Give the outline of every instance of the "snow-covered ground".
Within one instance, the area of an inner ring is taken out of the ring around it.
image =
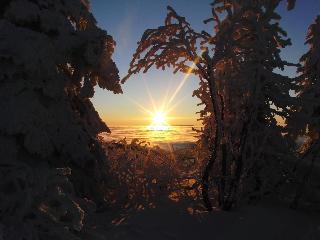
[[[298,211],[289,209],[287,206],[282,206],[278,204],[266,204],[254,206],[247,206],[231,212],[215,211],[211,213],[205,213],[195,216],[188,214],[181,202],[175,203],[168,200],[161,200],[157,208],[147,210],[137,213],[126,222],[115,227],[110,232],[110,239],[133,240],[194,240],[198,239],[219,240],[232,240],[236,239],[243,240],[320,240],[320,218],[319,213]]]
[[[235,239],[242,240],[320,240],[320,211],[293,210],[289,208],[289,203],[284,204],[278,200],[264,200],[256,205],[246,205],[242,203],[239,208],[231,212],[215,211],[211,213],[203,212],[203,203],[199,195],[195,198],[185,198],[189,194],[182,195],[176,199],[170,198],[170,191],[189,190],[182,182],[187,179],[198,179],[194,172],[186,172],[179,168],[180,164],[174,165],[169,158],[164,158],[160,165],[151,165],[153,168],[142,167],[130,168],[128,173],[129,179],[136,179],[123,183],[133,192],[134,197],[128,209],[120,204],[127,201],[126,189],[120,191],[119,206],[115,208],[113,216],[109,211],[102,216],[110,218],[100,222],[113,222],[117,224],[102,229],[101,237],[107,235],[107,239],[132,240],[136,239],[143,240],[155,239],[190,240],[204,239],[213,240],[231,240]],[[138,144],[123,145],[109,142],[106,146],[109,155],[114,157],[108,159],[112,162],[122,162],[125,166],[129,166],[124,157],[131,153],[130,164],[134,159],[138,161],[146,149]],[[145,186],[156,195],[141,196],[142,182],[137,181],[146,177],[150,179],[156,178],[155,183],[146,181]],[[308,202],[313,199],[318,199],[315,194],[318,194],[317,186],[313,186],[310,190],[304,192],[304,199]],[[151,161],[159,155],[163,154],[162,150],[153,149],[146,157],[145,162]],[[179,181],[179,185],[167,175],[173,169],[180,169],[172,179],[184,178]],[[135,206],[141,204],[146,207],[151,202],[155,209],[138,210]],[[168,192],[158,191],[158,182],[167,186]],[[122,173],[124,168],[120,166],[112,171]],[[187,156],[186,149],[176,152]],[[285,189],[296,189],[295,185],[288,185]],[[315,168],[314,176],[318,176],[320,171]],[[320,182],[317,177],[310,182]],[[138,170],[142,173],[131,175]],[[273,195],[273,199],[279,199],[278,197]],[[189,212],[197,212],[193,216]],[[192,184],[192,189],[198,188]],[[119,214],[119,208],[124,211]],[[133,185],[136,181],[139,185]]]

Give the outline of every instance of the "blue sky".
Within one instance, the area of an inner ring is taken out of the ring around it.
[[[113,58],[119,69],[121,77],[125,76],[130,62],[138,42],[144,31],[149,28],[155,28],[163,24],[166,13],[166,6],[170,5],[181,15],[185,17],[191,24],[193,28],[200,31],[204,29],[210,32],[211,26],[203,24],[203,20],[210,17],[210,4],[212,0],[120,0],[91,0],[91,10],[98,23],[98,26],[106,30],[113,37],[117,44]],[[138,107],[138,104],[152,111],[153,107],[149,95],[151,95],[156,105],[160,106],[167,92],[171,96],[180,83],[184,76],[181,74],[173,74],[171,70],[162,71],[155,69],[151,69],[148,73],[135,75],[123,85],[123,94],[117,95],[100,89],[96,89],[96,93],[92,101],[104,121],[111,126],[120,125],[144,125],[149,123],[147,119],[148,115]],[[299,58],[307,49],[304,43],[307,28],[313,21],[316,15],[320,15],[320,0],[297,0],[296,8],[293,11],[287,12],[284,3],[279,7],[278,12],[282,16],[281,25],[291,39],[293,45],[283,50],[281,55],[288,61],[297,62]],[[198,78],[190,76],[172,102],[171,107],[175,105],[174,109],[169,115],[174,119],[170,120],[170,124],[195,124],[198,116],[194,113],[200,109],[196,106],[199,100],[192,98],[192,91],[198,87]],[[295,75],[295,69],[289,68],[283,73],[290,76]]]

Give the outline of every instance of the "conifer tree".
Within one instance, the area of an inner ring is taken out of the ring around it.
[[[299,150],[300,152],[300,163],[303,165],[308,165],[301,177],[301,181],[298,187],[293,203],[293,207],[297,206],[298,202],[302,195],[307,179],[309,178],[314,166],[316,159],[320,157],[320,16],[317,16],[314,22],[310,26],[307,33],[306,42],[309,46],[308,52],[301,57],[300,61],[301,65],[298,69],[298,73],[300,73],[296,80],[296,84],[297,98],[300,102],[294,107],[294,111],[288,121],[293,138],[297,138],[299,136],[304,138],[304,142]]]
[[[319,100],[320,92],[320,16],[317,16],[314,23],[310,25],[306,39],[306,42],[309,46],[309,51],[301,57],[300,61],[301,65],[298,69],[299,76],[296,81],[297,87],[297,97],[299,100],[300,104],[295,110],[294,118],[296,127],[292,130],[296,130],[296,135],[300,134],[305,136],[309,139],[307,144],[311,144],[315,142],[319,139],[320,127],[320,104]]]
[[[96,26],[96,22],[89,10],[88,0],[69,0],[65,1],[49,0],[7,0],[0,3],[0,115],[0,222],[1,236],[6,239],[78,239],[84,226],[85,216],[98,205],[103,202],[104,195],[100,190],[105,185],[107,168],[105,154],[97,138],[98,133],[109,130],[94,108],[90,100],[93,96],[95,86],[117,93],[121,92],[117,67],[111,58],[115,43],[110,35]]]

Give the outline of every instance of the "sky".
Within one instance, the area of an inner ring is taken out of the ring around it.
[[[198,99],[192,96],[192,91],[198,88],[199,80],[193,76],[189,76],[176,95],[174,94],[185,76],[181,73],[173,74],[172,70],[168,69],[164,71],[152,68],[148,72],[134,75],[122,86],[123,94],[113,94],[112,92],[96,88],[95,96],[92,101],[101,118],[110,126],[131,125],[150,125],[150,116],[145,110],[154,111],[154,104],[158,109],[164,101],[165,97],[173,99],[166,109],[174,109],[168,114],[170,125],[190,124],[197,125],[197,120],[199,116],[195,113],[201,109],[198,105]],[[91,0],[91,11],[97,21],[99,27],[107,31],[116,41],[116,46],[113,58],[119,70],[121,79],[126,75],[133,54],[144,31],[149,28],[156,28],[164,23],[168,5],[172,6],[178,14],[184,16],[194,29],[198,31],[205,30],[211,32],[211,25],[202,23],[205,19],[209,18],[211,13],[210,4],[212,0],[97,0]],[[297,0],[295,9],[288,12],[284,2],[278,7],[278,12],[282,17],[280,24],[287,33],[293,45],[281,51],[283,58],[291,62],[297,62],[301,55],[308,50],[304,43],[308,26],[312,23],[316,15],[320,15],[320,0]],[[291,77],[296,75],[294,68],[288,68],[282,73]]]

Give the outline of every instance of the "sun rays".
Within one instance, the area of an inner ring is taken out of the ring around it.
[[[165,131],[170,129],[170,123],[178,118],[170,114],[186,99],[184,97],[177,100],[176,98],[178,94],[181,90],[192,71],[186,73],[183,78],[179,84],[174,90],[172,94],[170,94],[171,87],[169,85],[161,100],[156,99],[152,96],[151,92],[145,80],[144,81],[145,89],[147,93],[149,100],[150,105],[151,103],[151,109],[133,99],[129,98],[128,99],[137,106],[144,116],[143,119],[148,121],[150,123],[145,127],[149,130],[156,131]]]

